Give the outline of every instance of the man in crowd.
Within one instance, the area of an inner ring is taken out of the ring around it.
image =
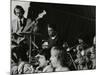
[[[95,69],[96,67],[96,37],[94,37],[93,40],[93,44],[89,49],[88,47],[86,54],[87,52],[87,59],[88,63],[87,61],[88,67],[88,69]]]
[[[43,49],[43,51],[42,49],[36,57],[38,58],[39,66],[37,67],[35,72],[52,72],[53,70],[52,66],[51,65],[49,60],[50,58],[50,51],[46,49]]]

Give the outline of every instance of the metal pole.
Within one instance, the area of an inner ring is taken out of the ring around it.
[[[29,63],[31,63],[31,43],[32,39],[31,38],[31,34],[30,36],[29,34],[30,38],[29,41],[30,39],[30,44],[29,55]]]

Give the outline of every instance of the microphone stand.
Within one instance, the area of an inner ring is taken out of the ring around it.
[[[29,46],[29,63],[31,63],[31,51],[32,47],[31,46],[32,38],[31,34],[32,36],[32,30],[29,36],[29,41],[30,39]]]
[[[31,51],[32,47],[31,46],[32,40],[32,36],[31,36],[33,32],[34,36],[33,39],[34,37],[33,41],[35,44],[35,37],[36,39],[35,34],[37,30],[37,24],[39,19],[43,17],[46,13],[46,11],[44,9],[43,12],[39,14],[34,23],[34,20],[31,25],[28,27],[31,27],[32,25],[30,37],[30,42],[29,55],[29,63],[31,63]],[[35,49],[35,46],[32,48]],[[36,28],[36,29],[35,30],[35,28]]]
[[[36,39],[35,34],[37,30],[37,28],[35,31],[35,27],[37,27],[37,21],[38,23],[37,19],[35,22],[36,22],[32,27],[31,29],[31,33],[29,37],[30,37],[30,42],[29,55],[29,63],[31,63],[31,58],[32,46],[31,48],[32,40],[32,35],[33,35],[33,41],[35,45],[35,37]],[[35,50],[35,46],[33,46],[33,50]],[[32,34],[32,33],[33,33],[33,34]]]

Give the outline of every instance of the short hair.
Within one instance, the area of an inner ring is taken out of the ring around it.
[[[45,56],[46,60],[49,60],[50,58],[50,50],[48,49],[43,49],[38,53],[41,55]]]
[[[14,13],[16,16],[16,12],[15,9],[19,9],[22,13],[23,15],[25,12],[25,10],[21,7],[23,6],[17,5],[16,5],[14,9]]]
[[[59,60],[61,65],[64,67],[69,67],[70,63],[71,63],[71,59],[69,55],[63,47],[59,47],[55,46],[51,48],[54,48],[54,50],[58,51],[57,54],[58,52],[57,56],[58,61]]]
[[[52,28],[55,32],[56,30],[56,26],[52,24],[50,25],[49,23],[47,27],[50,28]]]

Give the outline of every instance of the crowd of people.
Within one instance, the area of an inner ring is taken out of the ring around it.
[[[78,44],[73,47],[69,47],[68,43],[66,42],[65,42],[62,44],[60,39],[57,33],[53,27],[49,23],[47,26],[48,38],[46,39],[42,39],[41,42],[41,47],[39,48],[34,41],[34,35],[38,35],[40,34],[36,34],[37,29],[37,22],[36,24],[34,20],[30,25],[29,29],[25,29],[32,32],[31,33],[27,33],[24,28],[27,28],[27,26],[29,23],[28,24],[26,23],[27,19],[23,16],[25,11],[24,10],[21,6],[17,5],[14,10],[14,14],[18,17],[16,20],[12,21],[11,45],[11,75],[20,74],[30,74],[34,73],[49,72],[69,71],[78,70],[82,70],[95,69],[96,67],[96,38],[94,35],[93,39],[93,43],[91,47],[87,47],[87,45],[84,41],[84,39],[78,38]],[[44,13],[47,14],[44,12],[39,16],[41,17]],[[31,29],[32,27],[33,29],[33,30]],[[21,34],[22,33],[24,34]]]

